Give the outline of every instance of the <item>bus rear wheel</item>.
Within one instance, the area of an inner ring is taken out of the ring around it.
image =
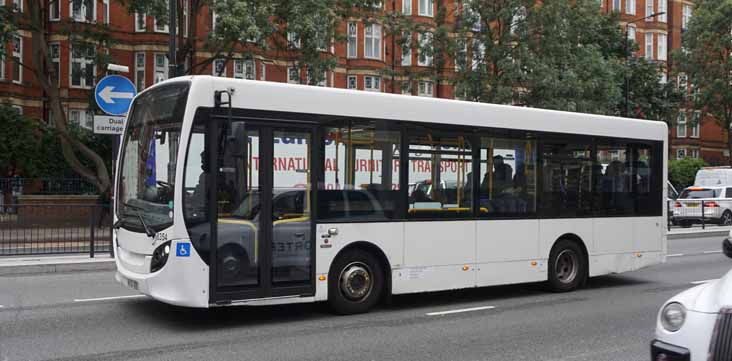
[[[346,251],[337,258],[330,269],[328,285],[328,301],[335,312],[342,315],[363,313],[367,312],[379,302],[383,292],[385,281],[384,271],[378,259],[371,253],[355,249]]]
[[[551,250],[549,260],[548,284],[551,291],[558,292],[566,292],[574,290],[580,287],[584,282],[587,276],[587,263],[585,259],[584,254],[577,243],[565,239],[559,241]]]

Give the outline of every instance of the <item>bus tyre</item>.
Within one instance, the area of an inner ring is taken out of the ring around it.
[[[584,282],[587,276],[587,263],[580,247],[574,242],[567,240],[559,240],[552,249],[549,259],[548,284],[551,291],[556,292],[566,292],[574,290],[580,287]]]
[[[328,284],[328,299],[331,306],[336,313],[344,315],[368,312],[380,299],[384,290],[385,278],[384,271],[378,259],[371,253],[355,249],[346,251],[337,258],[330,269]]]
[[[221,284],[227,286],[234,285],[242,280],[242,277],[249,267],[249,260],[245,251],[240,247],[236,245],[229,245],[220,249],[218,255],[219,261],[217,266],[218,270],[218,279]]]

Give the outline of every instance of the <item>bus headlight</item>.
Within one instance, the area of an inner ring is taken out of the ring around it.
[[[660,315],[661,321],[663,328],[670,332],[675,332],[679,330],[683,325],[685,321],[686,315],[686,311],[685,307],[681,304],[677,302],[673,302],[666,305],[663,309]]]
[[[161,269],[166,263],[170,252],[171,242],[165,242],[155,249],[152,255],[150,266],[151,273],[155,272]]]

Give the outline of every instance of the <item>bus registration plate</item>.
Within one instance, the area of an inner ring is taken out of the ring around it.
[[[129,287],[135,290],[139,290],[139,285],[137,281],[135,280],[127,279],[127,283],[128,287]]]

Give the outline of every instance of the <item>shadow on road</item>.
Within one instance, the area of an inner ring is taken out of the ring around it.
[[[141,300],[120,304],[130,311],[143,317],[155,319],[160,326],[189,331],[200,331],[256,325],[272,325],[280,323],[323,319],[335,317],[326,303],[267,306],[237,306],[206,309],[198,309],[173,306],[152,300]],[[579,302],[588,299],[586,292],[611,288],[642,285],[652,282],[625,276],[609,275],[590,279],[586,288],[578,291],[559,295],[547,291],[544,283],[536,283],[478,288],[460,290],[393,296],[390,302],[374,312],[392,312],[423,308],[440,308],[459,307],[464,304],[478,302],[493,302],[513,300],[518,302],[507,307],[502,306],[501,310],[526,308],[546,303],[556,303]]]

